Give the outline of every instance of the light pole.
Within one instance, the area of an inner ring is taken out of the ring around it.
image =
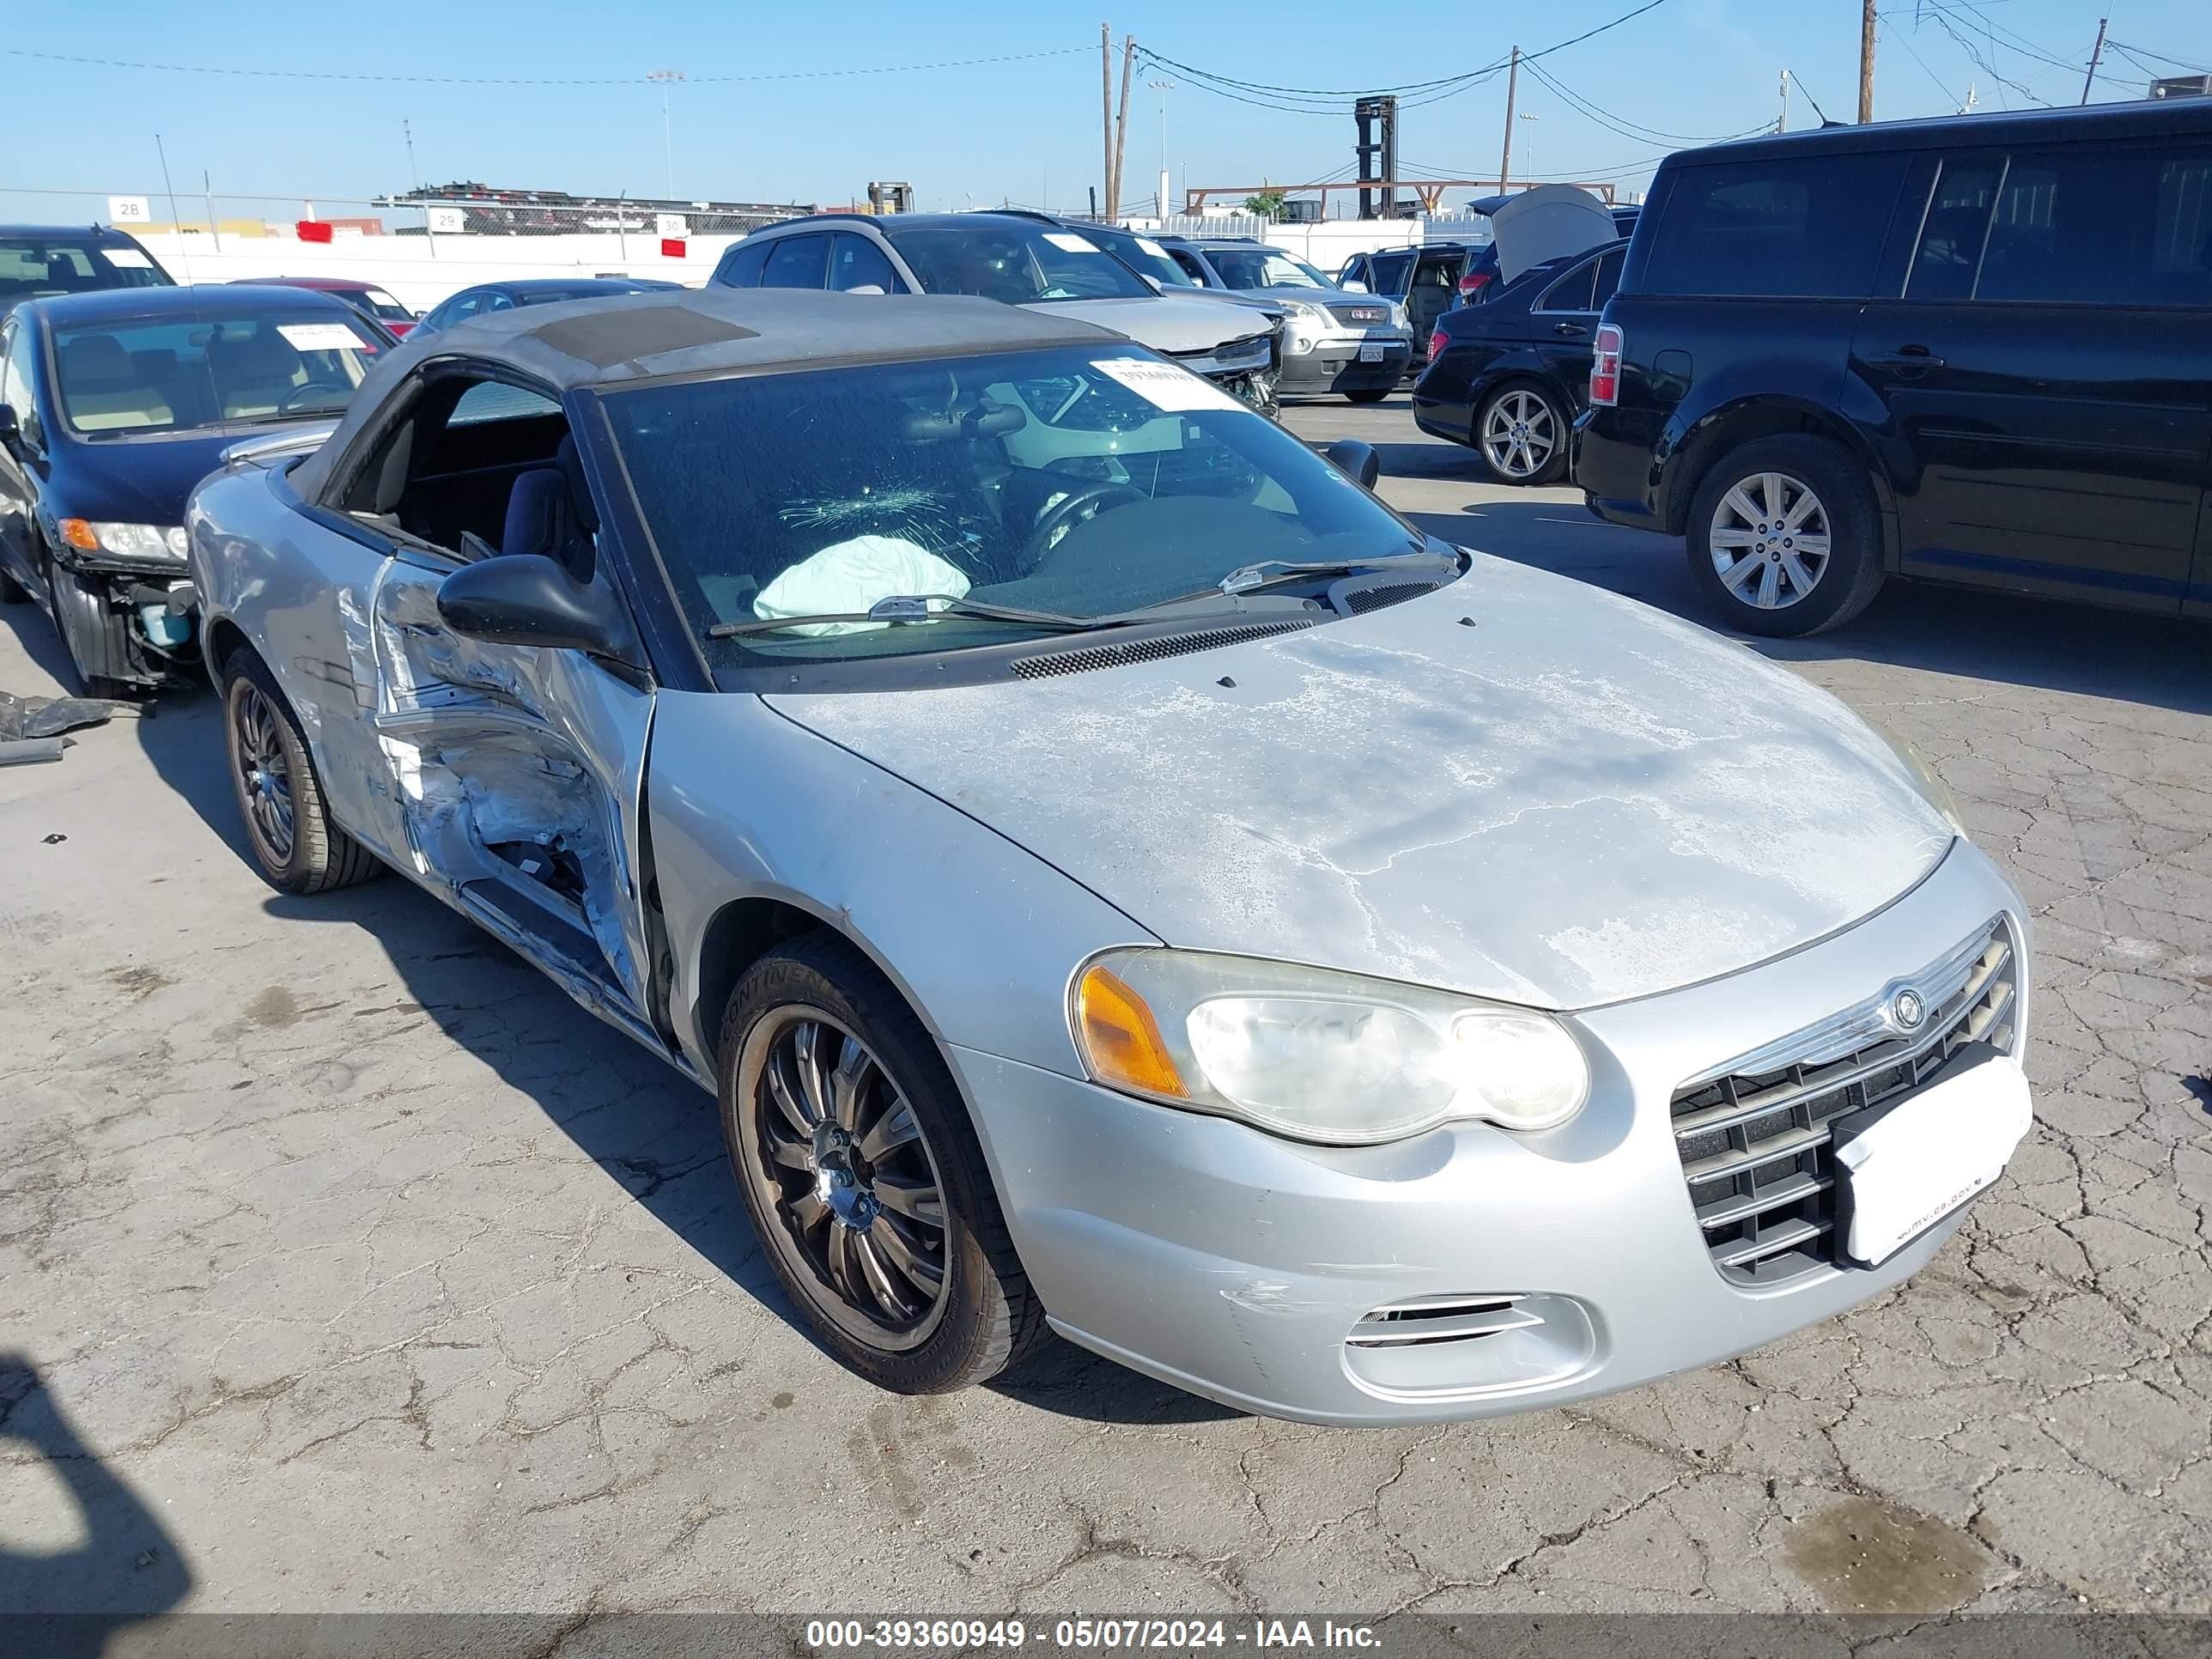
[[[669,89],[672,83],[683,82],[686,77],[683,72],[672,70],[662,69],[650,71],[647,79],[659,85],[663,109],[665,154],[666,167],[668,199],[674,200],[672,152],[672,141],[671,136]]]
[[[1532,178],[1535,175],[1533,165],[1533,128],[1523,131],[1522,150],[1524,169]],[[1516,117],[1519,121],[1526,123],[1536,123],[1540,118],[1536,113],[1523,111]]]
[[[1167,156],[1167,92],[1176,88],[1177,83],[1170,79],[1156,79],[1146,82],[1146,86],[1159,92],[1160,126],[1160,154],[1158,213],[1164,223],[1167,216],[1170,186],[1170,172]]]

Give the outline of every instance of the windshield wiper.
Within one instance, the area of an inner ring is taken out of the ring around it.
[[[1227,596],[1249,592],[1287,580],[1312,575],[1338,576],[1397,569],[1458,569],[1461,557],[1455,554],[1422,552],[1392,556],[1307,562],[1267,560],[1239,567],[1221,578],[1215,591]]]
[[[708,638],[725,639],[756,633],[823,624],[866,623],[903,624],[930,622],[946,617],[1005,622],[1057,630],[1082,630],[1102,625],[1102,620],[1058,612],[1000,605],[944,594],[890,596],[877,600],[865,611],[805,615],[716,623],[707,630]]]

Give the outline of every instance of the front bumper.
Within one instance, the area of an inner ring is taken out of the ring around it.
[[[1474,1418],[1582,1400],[1719,1361],[1832,1316],[1896,1285],[1925,1264],[1957,1226],[1951,1218],[1875,1270],[1828,1267],[1782,1285],[1743,1289],[1722,1278],[1694,1218],[1668,1116],[1673,1091],[1686,1079],[1837,1012],[2005,913],[2025,939],[2020,898],[1983,854],[1959,842],[1934,874],[1882,912],[1790,957],[1698,987],[1581,1014],[1574,1022],[1593,1060],[1593,1101],[1572,1123],[1544,1135],[1516,1136],[1479,1124],[1449,1127],[1389,1146],[1337,1150],[1285,1142],[1231,1121],[1145,1104],[1060,1074],[955,1048],[951,1055],[977,1119],[1024,1266],[1061,1334],[1132,1368],[1243,1410],[1318,1423],[1358,1424]],[[1449,1299],[1488,1335],[1392,1351],[1355,1343],[1355,1327],[1376,1310]]]
[[[1356,337],[1323,338],[1310,351],[1285,353],[1279,389],[1285,395],[1311,395],[1395,387],[1405,376],[1413,350],[1409,340],[1363,341]],[[1376,363],[1358,361],[1362,344],[1382,346],[1382,360]]]
[[[88,674],[158,690],[180,682],[197,657],[198,599],[183,563],[127,558],[71,550],[57,559],[58,580],[53,599],[55,623],[69,640],[76,661]]]

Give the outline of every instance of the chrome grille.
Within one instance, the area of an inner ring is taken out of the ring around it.
[[[1334,304],[1328,307],[1337,322],[1346,326],[1358,328],[1386,327],[1390,321],[1388,307],[1370,304]]]
[[[1962,1044],[1984,1042],[2008,1053],[2014,1048],[2019,978],[2010,930],[2000,917],[1933,964],[1827,1020],[1763,1048],[1679,1089],[1672,1102],[1672,1125],[1690,1194],[1711,1257],[1725,1279],[1746,1285],[1771,1285],[1834,1263],[1835,1164],[1831,1144],[1834,1118],[1888,1101],[1936,1079]],[[1885,1017],[1899,994],[1908,988],[1923,999],[1927,1015],[1918,1030],[1902,1033]]]
[[[1053,677],[1151,661],[1303,629],[1312,624],[1304,621],[1289,621],[1176,634],[1144,641],[1104,644],[1015,658],[1009,666],[1017,677],[1029,678]]]

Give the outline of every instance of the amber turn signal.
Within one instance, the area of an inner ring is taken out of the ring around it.
[[[57,522],[64,541],[72,548],[84,551],[99,551],[100,544],[89,522],[79,518],[64,518]]]
[[[1077,989],[1077,1024],[1091,1069],[1100,1082],[1142,1093],[1178,1098],[1188,1094],[1150,1008],[1132,988],[1103,966],[1094,965],[1083,975]]]

